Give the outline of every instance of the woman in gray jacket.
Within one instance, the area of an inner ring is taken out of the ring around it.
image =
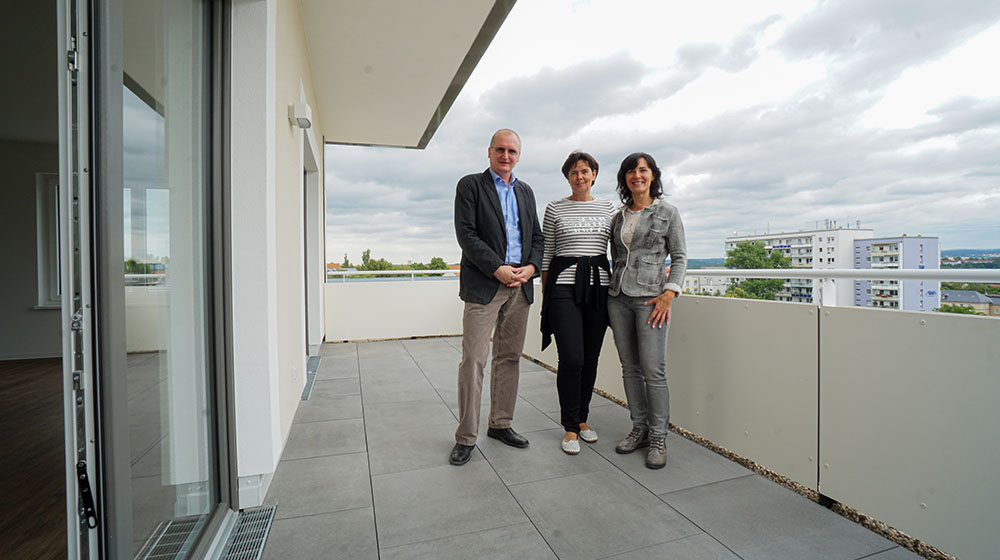
[[[666,342],[672,301],[680,293],[686,268],[686,244],[682,221],[676,207],[660,199],[662,192],[661,172],[653,158],[647,153],[634,153],[625,158],[619,169],[617,189],[623,205],[611,219],[612,278],[609,292],[608,317],[623,370],[623,379],[633,427],[630,433],[615,447],[618,453],[624,454],[649,446],[646,467],[654,469],[663,468],[666,460],[665,439],[669,422],[669,397],[665,369]],[[668,254],[671,260],[668,277],[665,262]]]

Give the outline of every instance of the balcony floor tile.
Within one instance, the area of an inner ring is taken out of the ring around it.
[[[531,433],[530,446],[522,450],[512,448],[496,440],[482,437],[477,444],[483,454],[504,482],[509,485],[513,485],[605,470],[613,467],[606,460],[583,444],[580,455],[571,456],[561,451],[560,443],[565,433],[562,427]]]
[[[538,528],[542,535],[560,558],[597,559],[654,545],[702,532],[696,526],[633,481],[621,471],[604,470],[595,472],[511,486],[511,491]]]
[[[922,560],[922,557],[904,548],[897,547],[887,551],[876,554],[865,558],[864,560]]]
[[[317,558],[351,560],[377,560],[379,556],[376,541],[373,509],[368,507],[339,512],[276,520],[272,526],[262,558],[266,560],[282,560],[292,558]]]
[[[303,423],[293,424],[282,455],[282,460],[287,460],[365,452],[366,448],[364,423],[361,418]]]
[[[368,430],[368,449],[372,476],[437,467],[445,463],[454,442],[456,423],[453,417],[450,423],[442,424],[413,426],[405,423],[393,426],[387,426]]]
[[[466,560],[472,557],[487,559],[507,558],[521,560],[553,560],[557,558],[530,521],[514,525],[426,541],[414,544],[382,549],[381,560],[424,560],[432,558],[436,560]]]
[[[360,395],[336,395],[322,390],[316,390],[315,385],[309,400],[300,403],[294,419],[293,423],[304,423],[346,419],[363,418],[362,400]]]
[[[380,547],[387,548],[507,526],[528,521],[528,518],[489,464],[484,461],[473,461],[459,468],[447,464],[429,469],[374,476],[372,480]],[[443,446],[442,460],[446,459],[449,446]]]
[[[786,489],[759,476],[753,475],[662,495],[662,499],[745,560],[769,560],[815,558],[853,560],[891,549],[895,544]]]
[[[321,379],[317,373],[317,378],[314,384],[313,391],[330,396],[357,395],[361,395],[361,387],[359,377],[354,377],[326,379]]]
[[[645,548],[610,557],[609,560],[647,560],[653,558],[676,560],[740,560],[739,557],[708,534],[702,533]]]
[[[367,454],[363,453],[292,460],[281,460],[265,500],[266,505],[277,505],[276,519],[340,511],[372,506]]]
[[[451,426],[453,432],[457,419],[450,409],[439,399],[436,401],[416,400],[368,404],[364,411],[365,424],[369,432],[373,430],[388,427],[392,427],[398,430],[412,428],[415,422],[419,424],[419,428],[444,424]]]

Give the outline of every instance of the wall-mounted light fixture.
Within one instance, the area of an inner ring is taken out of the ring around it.
[[[307,129],[311,127],[311,108],[306,102],[300,102],[289,106],[288,111],[288,117],[290,122],[293,126],[297,126],[303,129]]]

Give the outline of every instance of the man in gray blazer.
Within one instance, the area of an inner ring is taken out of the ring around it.
[[[529,307],[533,300],[533,278],[540,269],[543,252],[543,239],[537,215],[535,198],[529,185],[518,179],[512,172],[520,157],[520,138],[513,130],[502,129],[493,134],[488,152],[490,167],[485,172],[464,176],[457,184],[454,219],[457,239],[462,251],[460,278],[460,298],[464,301],[462,358],[458,373],[459,425],[455,434],[456,443],[448,459],[456,466],[469,462],[478,436],[482,384],[491,333],[493,337],[490,410],[487,435],[515,447],[528,447],[528,440],[514,431],[511,426],[517,394],[519,363],[524,342]]]

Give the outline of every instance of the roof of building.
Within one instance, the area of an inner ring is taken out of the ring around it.
[[[968,290],[941,290],[941,299],[942,303],[946,302],[951,303],[991,303],[991,299],[976,291]]]
[[[987,297],[991,300],[992,304],[996,305],[1000,305],[1000,295],[987,295]]]

